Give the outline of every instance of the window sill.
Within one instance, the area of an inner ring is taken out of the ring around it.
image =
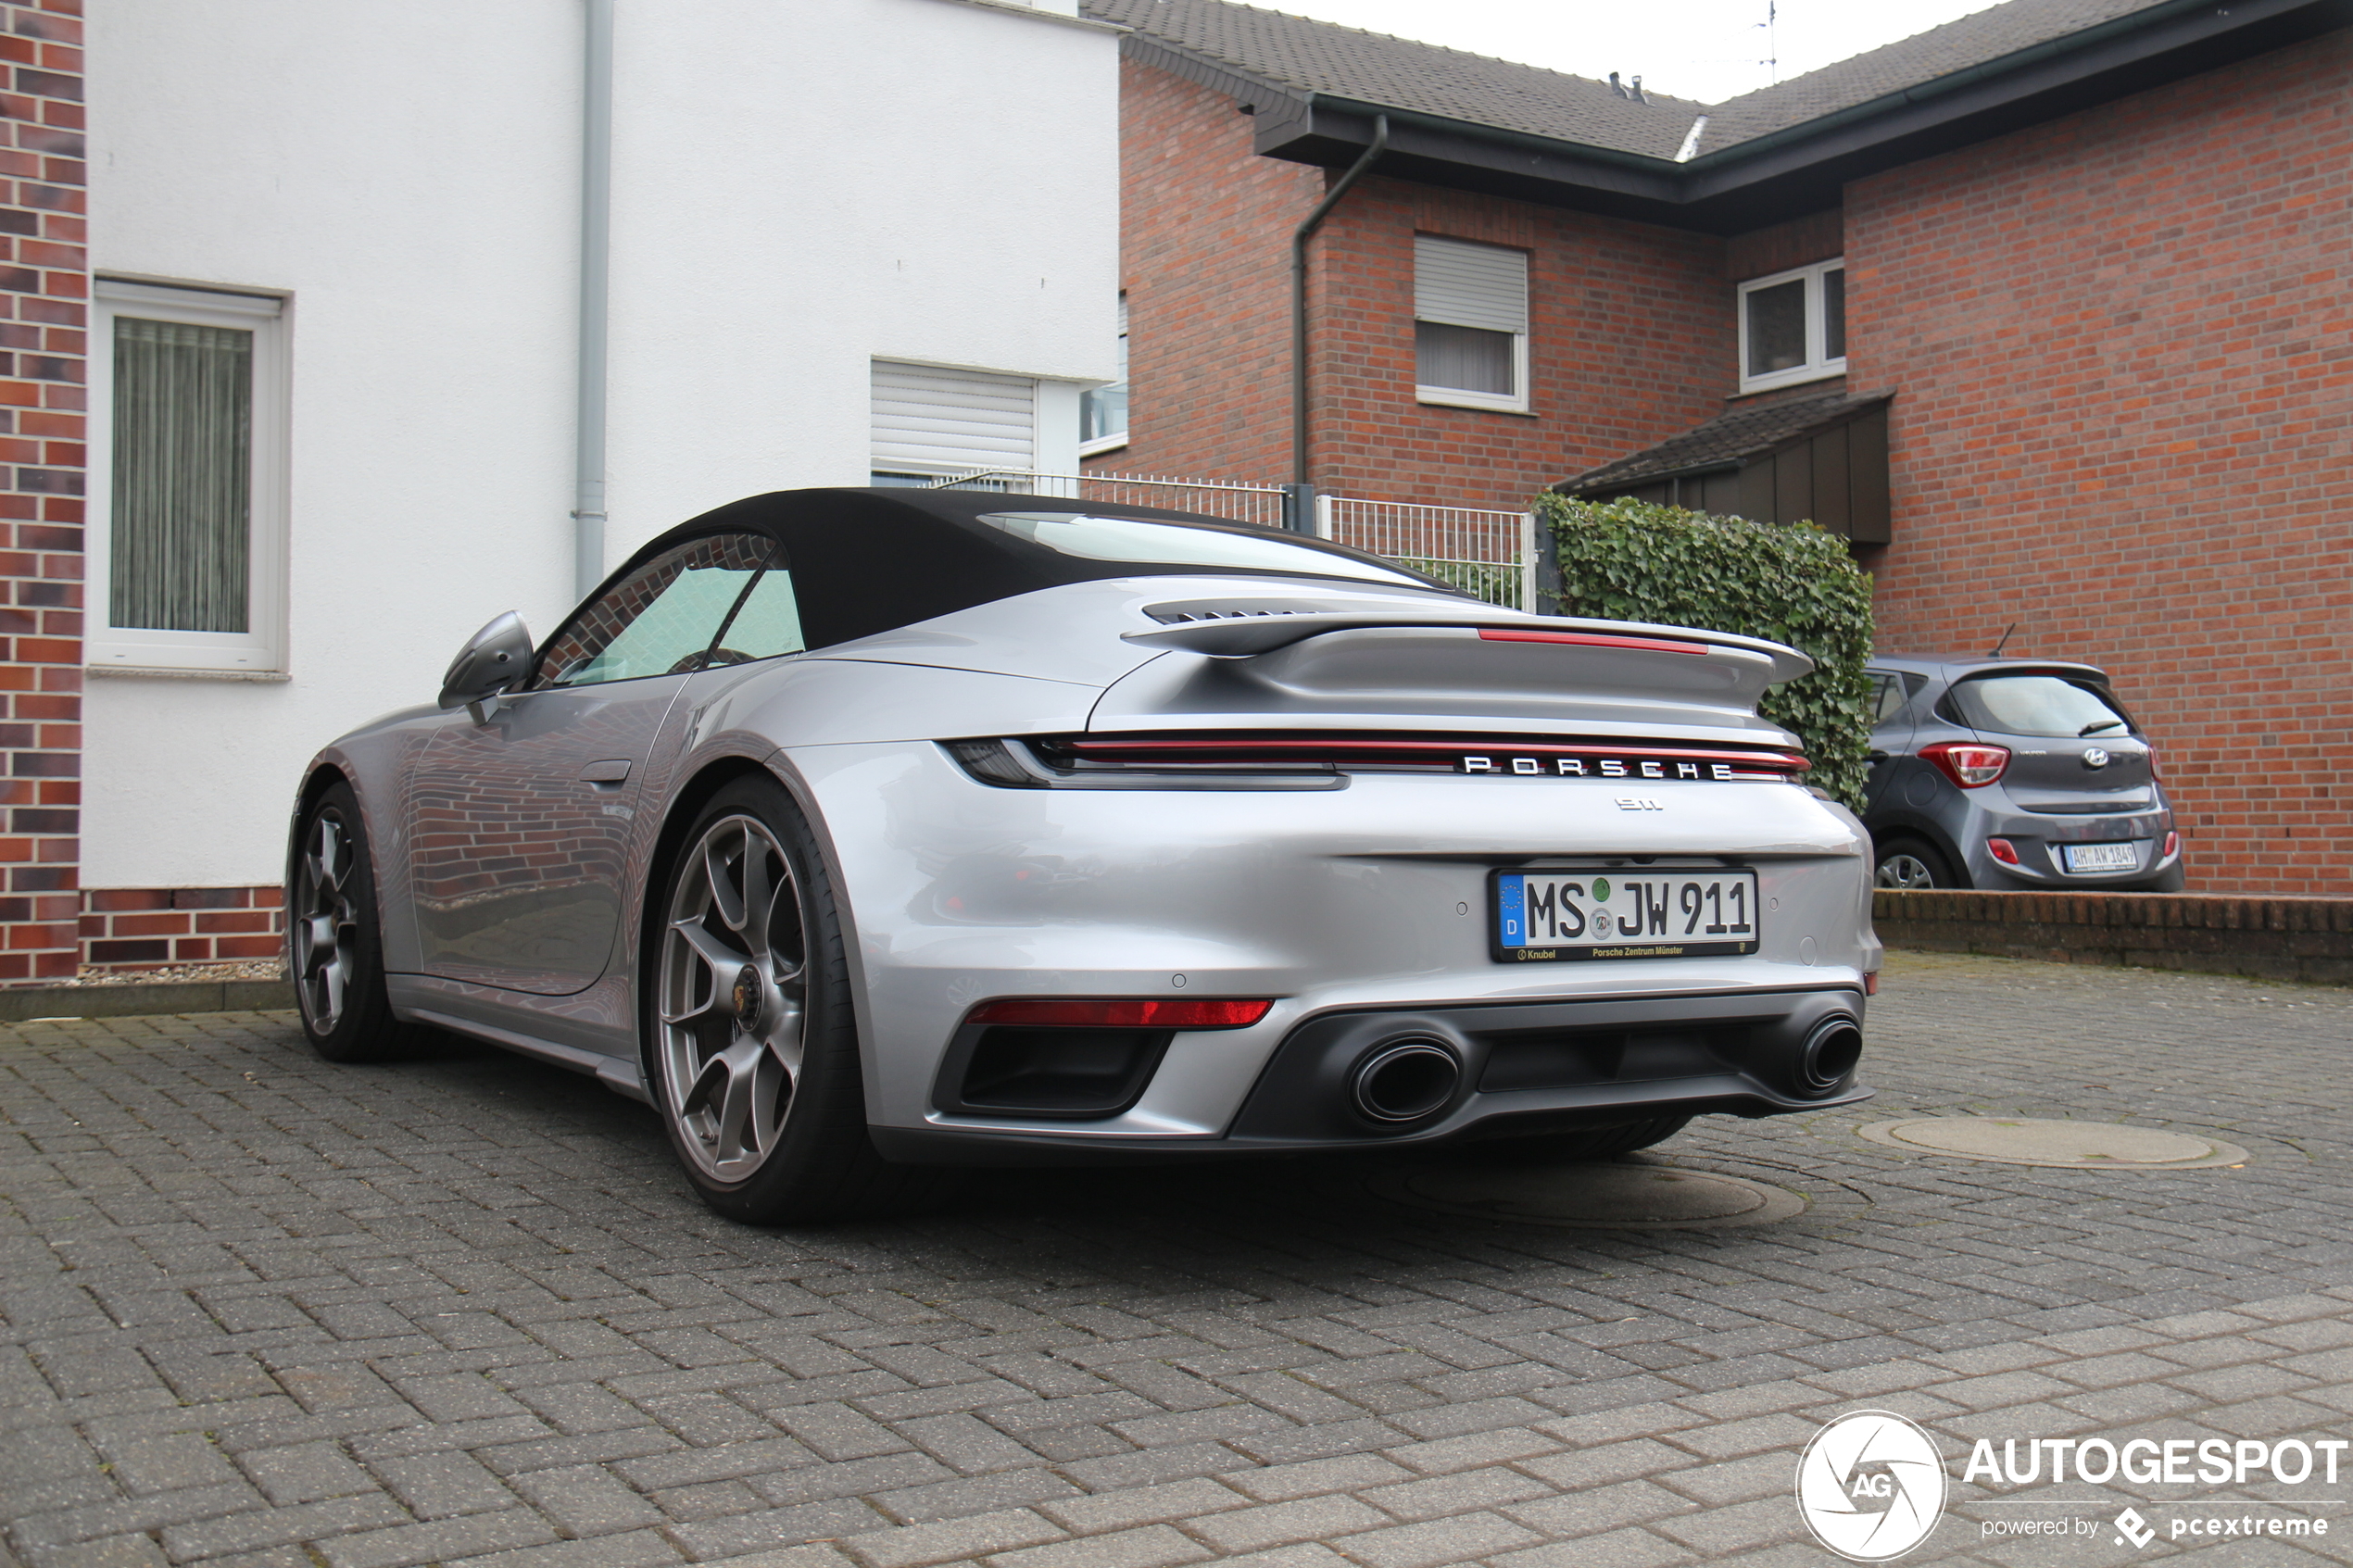
[[[1485,412],[1510,414],[1525,417],[1539,417],[1524,400],[1498,398],[1476,393],[1453,391],[1450,389],[1416,386],[1416,401],[1421,405],[1455,408]]]
[[[1743,378],[1739,383],[1739,396],[1843,377],[1847,373],[1845,360],[1842,358],[1822,365],[1780,372],[1762,378]]]
[[[291,682],[291,675],[282,671],[239,671],[95,664],[84,666],[84,675],[119,678],[217,681],[234,683],[281,684]]]
[[[1128,444],[1128,435],[1124,432],[1116,435],[1101,438],[1081,445],[1078,450],[1079,456],[1082,459],[1095,457],[1124,449]]]

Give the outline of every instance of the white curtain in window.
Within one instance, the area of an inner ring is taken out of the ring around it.
[[[1490,245],[1423,236],[1416,236],[1416,319],[1420,320],[1519,335],[1528,330],[1527,256],[1524,252]]]
[[[109,620],[118,628],[240,633],[248,631],[253,334],[250,331],[118,316],[114,346]]]

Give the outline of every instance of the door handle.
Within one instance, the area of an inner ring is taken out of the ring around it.
[[[578,772],[579,779],[599,788],[615,788],[627,780],[633,763],[627,759],[595,761],[587,764]]]

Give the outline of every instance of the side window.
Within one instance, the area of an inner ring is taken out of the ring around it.
[[[683,672],[701,667],[718,632],[740,605],[774,553],[771,542],[750,534],[724,534],[690,542],[649,560],[584,607],[547,645],[532,681],[535,687],[585,685]]]
[[[1846,342],[1844,270],[1842,257],[1743,282],[1737,287],[1740,352],[1740,390],[1744,394],[1845,373]]]
[[[97,280],[92,348],[91,562],[87,657],[93,666],[229,672],[275,671],[285,667],[282,594],[286,543],[285,444],[288,425],[285,301],[278,296],[165,287]]]
[[[803,651],[805,647],[791,572],[781,567],[773,567],[761,573],[723,628],[710,655],[712,665],[749,662]]]
[[[1900,675],[1885,672],[1870,672],[1873,688],[1871,702],[1871,723],[1874,728],[1886,724],[1903,709],[1907,695]]]
[[[1416,235],[1415,318],[1417,401],[1523,412],[1529,409],[1528,257],[1525,252],[1487,245]]]

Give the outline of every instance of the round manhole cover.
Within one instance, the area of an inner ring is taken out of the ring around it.
[[[2212,1138],[2151,1128],[2074,1121],[1972,1116],[1957,1116],[1877,1123],[1860,1128],[1863,1138],[1908,1152],[1942,1154],[1974,1160],[2062,1168],[2123,1168],[2156,1169],[2246,1163],[2251,1158],[2246,1149]]]
[[[1793,1192],[1732,1176],[1646,1164],[1574,1163],[1570,1164],[1441,1167],[1388,1173],[1374,1187],[1392,1199],[1447,1212],[1550,1225],[1590,1228],[1680,1229],[1752,1224],[1787,1219],[1805,1210],[1806,1200]]]

